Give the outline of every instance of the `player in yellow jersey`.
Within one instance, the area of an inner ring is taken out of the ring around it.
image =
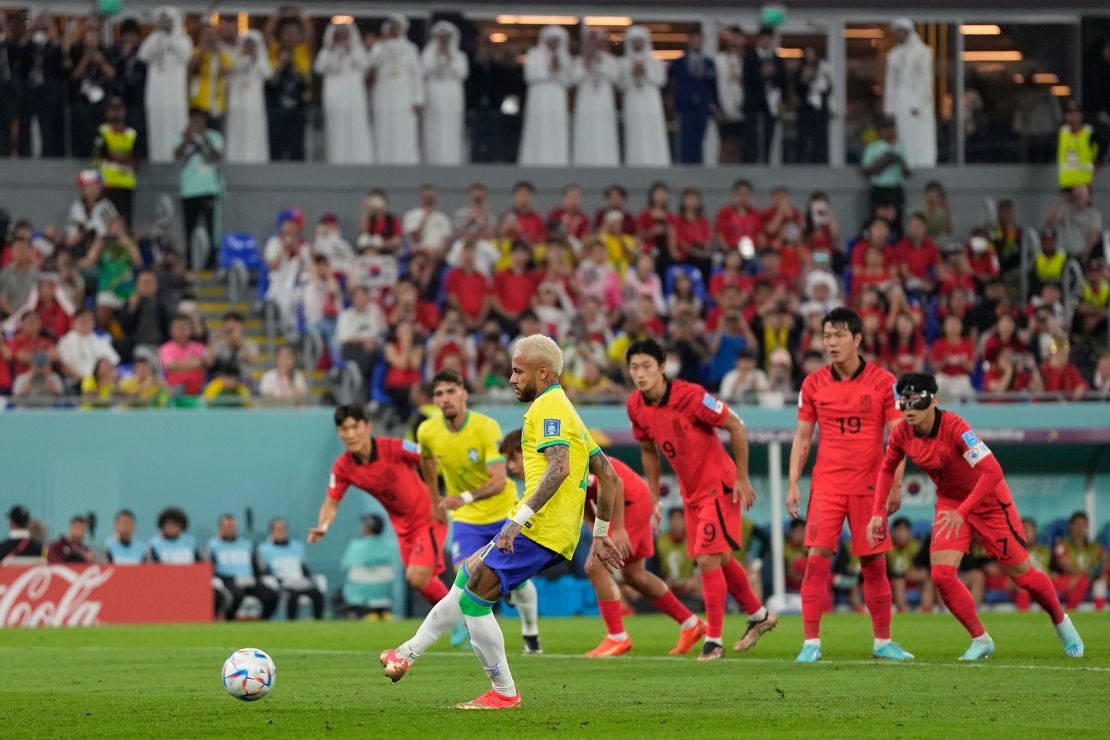
[[[545,335],[531,335],[519,341],[513,356],[511,382],[519,401],[532,403],[524,417],[522,441],[526,490],[524,499],[516,505],[495,539],[467,560],[461,569],[448,596],[436,604],[413,638],[397,648],[381,652],[380,659],[386,676],[397,682],[426,650],[462,616],[466,619],[475,652],[492,684],[492,690],[456,707],[463,709],[506,709],[518,706],[521,701],[506,660],[502,631],[492,613],[493,604],[528,579],[547,568],[572,557],[580,535],[588,474],[592,472],[600,481],[591,557],[597,557],[611,569],[623,567],[622,555],[607,534],[620,484],[617,474],[591,436],[558,382],[564,360],[557,344]]]
[[[463,378],[454,370],[442,370],[434,376],[431,383],[433,401],[440,413],[422,422],[416,436],[421,451],[423,476],[434,501],[440,501],[438,478],[442,476],[447,495],[439,505],[448,511],[452,521],[450,550],[452,563],[457,572],[462,561],[480,550],[497,536],[505,519],[518,500],[515,483],[508,479],[505,457],[498,451],[502,433],[496,420],[468,409],[468,392]],[[542,654],[537,625],[537,591],[532,581],[525,581],[507,599],[519,612],[525,654]],[[465,620],[459,620],[452,632],[452,645],[461,644],[466,638]]]

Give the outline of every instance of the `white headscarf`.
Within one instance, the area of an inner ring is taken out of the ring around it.
[[[403,38],[406,37],[409,29],[409,20],[403,14],[397,13],[392,13],[387,16],[385,21],[383,21],[381,28],[382,33],[384,34],[389,24],[394,23],[400,26],[400,32],[399,37]]]
[[[637,25],[629,27],[625,33],[624,40],[624,55],[628,57],[644,58],[645,57],[653,57],[654,51],[650,30],[644,26]],[[633,41],[640,40],[644,41],[644,48],[638,51],[633,49]]]
[[[347,28],[348,32],[349,42],[353,51],[359,51],[363,50],[363,43],[362,36],[356,24],[352,23],[346,23],[338,24],[330,21],[324,33],[322,48],[329,49],[332,45],[335,33],[338,28]]]
[[[176,7],[170,6],[158,6],[154,12],[154,17],[156,21],[162,17],[160,16],[166,15],[170,17],[172,22],[172,28],[169,35],[176,35],[184,33],[184,25],[181,12]],[[160,28],[155,30],[161,30]]]
[[[538,41],[538,45],[546,47],[549,40],[554,38],[558,40],[557,52],[560,56],[568,53],[569,41],[569,35],[567,31],[564,27],[555,25],[544,26],[540,33]]]
[[[429,42],[429,46],[435,43],[439,36],[445,33],[450,36],[449,47],[452,50],[458,50],[460,45],[460,30],[452,23],[445,20],[440,20],[431,26],[430,35],[433,40]]]
[[[264,38],[260,31],[251,29],[247,31],[238,37],[235,48],[236,54],[245,57],[244,53],[246,42],[249,40],[255,44],[256,54],[254,65],[264,71],[266,77],[270,76],[271,68],[269,57],[268,48]]]

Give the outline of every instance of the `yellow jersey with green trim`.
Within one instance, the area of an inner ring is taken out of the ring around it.
[[[521,501],[528,501],[548,467],[544,450],[555,445],[563,445],[569,448],[569,474],[552,497],[523,528],[522,533],[535,542],[571,560],[581,534],[590,458],[600,450],[561,386],[553,385],[537,396],[523,416],[522,443],[525,480],[525,494]],[[510,513],[510,519],[519,507],[519,503]]]
[[[451,430],[442,416],[427,419],[419,425],[416,434],[422,457],[435,459],[438,471],[443,478],[447,494],[452,496],[481,487],[490,480],[489,465],[505,462],[505,458],[499,451],[499,445],[502,437],[500,427],[493,418],[469,410],[462,426],[457,433]],[[470,524],[488,524],[505,520],[518,499],[515,485],[507,476],[504,488],[493,496],[475,501],[449,513],[454,521]]]

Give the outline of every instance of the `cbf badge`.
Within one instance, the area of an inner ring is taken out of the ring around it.
[[[467,450],[467,455],[470,462],[475,463],[479,462],[479,454],[477,449],[472,449]]]

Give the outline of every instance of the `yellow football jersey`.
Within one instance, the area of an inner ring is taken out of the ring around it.
[[[495,419],[469,410],[459,432],[452,432],[442,416],[426,419],[417,429],[417,438],[423,458],[435,458],[439,473],[443,477],[447,495],[457,495],[465,491],[474,491],[490,480],[488,465],[506,461],[498,450],[501,439],[501,431]],[[517,502],[516,486],[508,477],[503,490],[493,496],[473,502],[449,513],[454,521],[470,524],[489,524],[507,519],[510,510]]]
[[[523,417],[522,442],[525,477],[525,493],[522,501],[527,501],[535,490],[547,467],[544,450],[554,445],[563,445],[569,448],[569,474],[553,496],[523,528],[523,534],[537,543],[569,559],[573,556],[581,532],[590,457],[600,451],[560,384],[548,388],[535,399]],[[519,505],[513,508],[510,517],[518,509]]]

